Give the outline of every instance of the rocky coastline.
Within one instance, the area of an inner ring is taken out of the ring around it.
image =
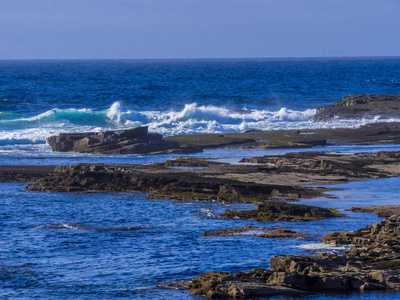
[[[324,243],[352,245],[350,249],[340,254],[325,252],[315,256],[297,255],[280,255],[270,258],[270,270],[258,268],[251,271],[234,274],[223,272],[212,272],[201,274],[189,282],[183,282],[170,284],[165,288],[178,288],[190,290],[190,294],[210,298],[243,298],[297,295],[302,295],[308,293],[339,293],[355,291],[363,292],[370,291],[400,291],[400,215],[395,215],[373,225],[350,232],[335,232],[325,235],[322,239]]]
[[[77,193],[126,193],[137,192],[146,193],[148,198],[193,201],[216,201],[224,203],[252,203],[256,208],[244,211],[227,210],[215,218],[240,219],[262,222],[286,221],[291,222],[305,222],[328,218],[339,218],[344,216],[333,208],[323,208],[292,203],[301,198],[311,198],[323,196],[332,189],[320,186],[359,180],[400,176],[400,151],[371,153],[344,154],[318,151],[303,152],[245,158],[235,165],[206,159],[183,157],[149,165],[82,163],[65,166],[0,166],[0,182],[14,181],[28,183],[26,190],[34,192]],[[270,259],[270,270],[259,268],[250,271],[233,274],[222,272],[212,272],[201,274],[191,281],[169,284],[169,288],[189,289],[192,295],[211,298],[266,297],[275,295],[292,296],[318,292],[337,292],[387,290],[400,290],[400,208],[396,206],[376,206],[372,207],[352,207],[352,211],[374,213],[387,219],[353,232],[334,232],[326,235],[321,239],[325,243],[336,245],[351,245],[350,249],[340,254],[327,251],[315,256],[296,255],[277,255]],[[308,148],[323,146],[328,143],[345,144],[400,144],[400,123],[375,123],[352,129],[341,128],[331,129],[267,131],[251,130],[241,133],[205,134],[165,137],[148,131],[147,127],[96,133],[64,133],[47,139],[53,151],[114,154],[139,154],[192,153],[211,148],[236,147],[247,149]],[[395,116],[400,96],[366,95],[351,95],[330,106],[318,109],[314,122],[329,121],[336,118],[365,117],[378,115],[389,118]],[[287,229],[250,226],[239,228],[231,228],[204,233],[204,236],[230,236],[249,234],[264,238],[303,238],[305,234]]]

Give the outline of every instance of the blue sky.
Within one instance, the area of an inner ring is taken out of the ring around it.
[[[247,58],[270,57],[318,57],[341,56],[400,56],[400,0],[197,0],[0,0],[0,59],[85,59],[108,58],[112,59],[125,58]]]

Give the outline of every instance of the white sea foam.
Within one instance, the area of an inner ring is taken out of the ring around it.
[[[305,244],[297,246],[294,246],[297,248],[311,250],[346,250],[350,248],[352,246],[346,245],[339,245],[341,246],[327,244],[319,243],[308,243],[310,244]]]
[[[120,102],[114,102],[108,110],[94,111],[88,108],[76,109],[77,108],[61,109],[55,108],[33,116],[27,116],[16,114],[8,114],[6,118],[0,119],[0,145],[35,144],[45,143],[46,137],[64,132],[98,131],[123,129],[145,125],[149,127],[149,131],[159,133],[165,136],[183,134],[234,132],[241,132],[249,129],[270,130],[309,128],[307,129],[341,127],[354,128],[367,123],[382,122],[379,117],[359,120],[334,120],[330,122],[312,122],[316,109],[296,110],[285,108],[277,110],[265,110],[257,109],[251,110],[244,108],[240,110],[230,110],[224,107],[199,105],[195,103],[186,104],[181,110],[157,111],[143,111],[131,109],[125,109]],[[400,121],[397,119],[391,119],[385,121]]]

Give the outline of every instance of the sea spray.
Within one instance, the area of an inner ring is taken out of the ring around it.
[[[152,110],[142,111],[126,108],[119,102],[115,102],[108,109],[96,111],[90,108],[81,108],[53,109],[31,116],[20,114],[0,114],[0,146],[23,144],[38,144],[45,143],[46,137],[64,132],[100,131],[125,129],[133,127],[149,126],[149,131],[159,133],[165,136],[185,134],[237,132],[242,132],[249,129],[266,130],[294,129],[307,128],[311,129],[343,127],[354,128],[369,122],[380,122],[379,118],[355,120],[335,120],[331,122],[313,122],[312,119],[315,113],[316,109],[294,110],[283,107],[278,110],[245,109],[231,110],[225,107],[220,107],[212,105],[199,105],[195,103],[186,104],[182,109],[171,109],[167,111],[160,111]],[[393,119],[388,121],[397,121]]]

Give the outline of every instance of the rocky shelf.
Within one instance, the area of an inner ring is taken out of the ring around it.
[[[357,95],[349,95],[331,105],[327,106],[319,107],[314,118],[314,122],[329,121],[336,119],[355,119],[379,117],[384,119],[395,118],[400,118],[400,96],[394,95],[373,95],[359,94]]]
[[[265,227],[260,228],[257,226],[245,226],[241,228],[230,228],[209,232],[204,233],[203,236],[233,236],[248,235],[260,237],[265,238],[277,238],[281,239],[294,238],[302,238],[307,236],[306,234],[299,232],[293,231],[289,229],[285,228]]]
[[[339,217],[344,216],[332,209],[323,208],[312,206],[287,203],[273,201],[268,203],[258,205],[258,208],[253,210],[238,211],[232,210],[226,210],[224,214],[217,216],[220,218],[234,218],[257,221],[263,222],[278,221],[304,222],[308,221],[334,217]]]
[[[400,205],[382,205],[380,206],[360,207],[354,207],[350,208],[350,211],[359,212],[373,213],[377,214],[378,217],[389,217],[393,215],[400,215]]]
[[[356,129],[342,128],[329,129],[279,130],[264,131],[260,130],[249,130],[243,133],[203,134],[185,135],[165,137],[155,133],[149,133],[146,126],[124,130],[101,132],[71,133],[62,133],[57,136],[51,136],[47,140],[53,151],[110,154],[140,154],[191,153],[200,152],[204,149],[228,147],[271,149],[280,148],[308,148],[324,146],[328,143],[347,144],[400,144],[400,123],[394,122],[390,123],[380,123],[368,124]]]
[[[293,200],[303,197],[313,197],[320,196],[328,188],[310,187],[305,185],[317,185],[346,182],[350,180],[356,180],[400,176],[400,167],[398,163],[400,152],[361,153],[349,155],[337,154],[322,152],[301,152],[269,157],[255,158],[249,158],[249,164],[234,165],[193,158],[187,159],[179,158],[176,163],[180,166],[202,166],[202,168],[168,168],[174,164],[174,160],[150,165],[132,165],[76,164],[56,167],[52,174],[33,180],[33,184],[28,186],[28,190],[59,192],[146,192],[151,197],[165,199],[198,200],[215,200],[223,202],[249,202],[259,204],[276,197],[285,197]]]
[[[211,298],[242,298],[265,297],[277,295],[284,296],[294,296],[309,293],[340,293],[354,291],[367,291],[400,290],[400,216],[396,215],[370,226],[351,232],[340,232],[328,234],[323,237],[323,241],[327,243],[344,244],[352,244],[352,248],[340,255],[326,252],[314,256],[298,255],[280,255],[270,258],[270,266],[272,270],[257,268],[248,272],[241,272],[234,274],[223,272],[211,272],[202,274],[190,281],[171,284],[165,287],[170,288],[190,289],[190,294]]]
[[[148,126],[139,127],[123,130],[100,132],[68,133],[62,133],[57,136],[51,136],[47,138],[47,142],[51,146],[53,151],[68,152],[90,153],[111,154],[151,154],[174,153],[188,153],[201,152],[203,149],[193,146],[180,146],[178,142],[164,140],[160,134],[154,133],[148,133]]]

